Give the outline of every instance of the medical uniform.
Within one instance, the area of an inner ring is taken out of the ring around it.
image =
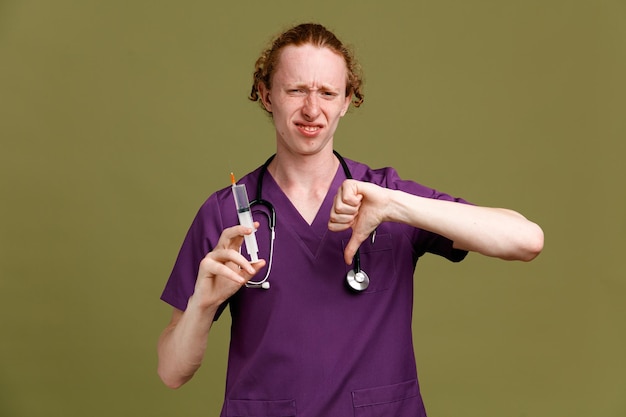
[[[268,173],[264,174],[262,198],[274,204],[277,221],[273,260],[269,277],[271,289],[243,288],[228,301],[232,324],[225,397],[221,416],[376,417],[413,417],[426,416],[418,384],[412,338],[413,273],[418,258],[428,251],[455,261],[461,261],[468,252],[453,249],[450,239],[399,223],[379,224],[374,240],[369,239],[361,244],[361,268],[370,276],[370,285],[364,292],[356,293],[347,288],[345,277],[352,267],[344,262],[343,253],[352,231],[330,232],[327,226],[334,196],[346,175],[340,167],[314,222],[308,225]],[[215,192],[201,207],[185,239],[161,299],[183,311],[193,291],[200,261],[216,244],[223,229],[238,224],[231,188]],[[354,161],[346,160],[353,178],[425,197],[466,203],[413,182],[401,180],[393,168],[374,170]],[[270,244],[267,216],[257,211],[253,218],[263,223],[256,234],[261,258],[268,260]],[[251,200],[255,198],[260,168],[240,180],[246,185]],[[266,272],[264,268],[254,279],[261,279]]]

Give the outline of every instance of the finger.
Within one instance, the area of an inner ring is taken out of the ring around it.
[[[214,263],[218,265],[224,265],[232,271],[239,270],[244,270],[250,274],[254,274],[256,272],[251,264],[238,250],[232,249],[216,249],[208,254],[203,261],[207,260],[207,270],[212,273],[215,268]]]
[[[225,256],[229,258],[223,263],[232,271],[234,271],[239,274],[247,281],[254,276],[266,265],[266,261],[264,259],[260,259],[254,262],[251,262],[243,255],[239,251],[225,250]],[[219,251],[215,254],[219,256]]]
[[[336,213],[343,214],[354,214],[357,212],[360,205],[360,199],[358,200],[349,202],[344,200],[341,195],[336,195],[335,200],[333,205],[333,209]]]
[[[329,220],[332,222],[342,224],[348,224],[353,222],[355,218],[358,214],[358,208],[351,208],[348,210],[343,210],[336,206],[331,209],[330,216]]]
[[[328,229],[335,232],[349,229],[353,225],[354,221],[354,216],[340,215],[336,215],[338,214],[332,212],[328,224]]]
[[[329,222],[328,225],[328,230],[334,232],[339,232],[344,231],[350,228],[351,226],[350,224],[346,224]]]
[[[363,197],[359,190],[359,182],[355,180],[349,179],[344,181],[342,185],[338,191],[341,196],[341,200],[346,204],[352,206],[358,206],[360,203]]]
[[[344,230],[352,225],[358,213],[359,206],[351,206],[343,203],[339,192],[335,197],[333,206],[330,213],[329,220],[329,229],[337,231]]]
[[[250,234],[254,232],[254,230],[259,227],[259,222],[254,222],[255,229],[240,225],[233,226],[228,228],[224,229],[216,246],[221,248],[234,249],[238,250],[241,246],[243,242],[243,237]]]
[[[239,237],[243,237],[244,235],[248,235],[252,233],[258,227],[259,223],[255,221],[255,229],[246,226],[240,225],[233,226],[225,229],[222,233],[221,237],[228,239],[233,239]]]
[[[360,233],[354,231],[344,251],[344,258],[345,262],[349,265],[353,263],[353,259],[362,242],[368,238],[368,235]]]
[[[334,206],[335,210],[339,213],[351,214],[355,214],[362,202],[363,196],[359,194],[355,194],[356,189],[348,188],[343,187],[337,194]]]
[[[216,277],[214,278],[222,277],[234,282],[240,285],[244,285],[247,281],[246,277],[241,272],[237,272],[225,264],[217,263],[212,270],[212,274],[207,276],[207,278]]]
[[[254,272],[250,273],[246,272],[246,270],[242,270],[242,273],[247,283],[247,281],[248,281],[254,276],[266,265],[266,261],[264,260],[260,260],[251,264],[250,264]]]

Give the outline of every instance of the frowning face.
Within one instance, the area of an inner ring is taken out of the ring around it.
[[[347,71],[346,63],[342,56],[325,47],[317,47],[310,44],[300,46],[289,45],[282,50],[272,80],[271,89],[267,89],[264,85],[260,86],[261,99],[265,107],[272,115],[276,131],[277,150],[302,155],[314,154],[328,147],[332,148],[334,134],[340,120],[346,113],[352,97],[346,95]]]

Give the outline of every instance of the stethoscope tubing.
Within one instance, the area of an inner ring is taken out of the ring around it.
[[[276,219],[276,212],[273,205],[269,201],[262,199],[262,193],[263,181],[269,165],[276,155],[274,154],[268,158],[261,168],[257,182],[257,187],[255,199],[250,203],[250,207],[257,205],[262,205],[268,209],[269,214],[264,213],[268,218],[268,222],[271,233],[270,244],[270,250],[267,270],[263,279],[258,281],[249,281],[246,286],[252,288],[260,288],[269,289],[270,285],[268,280],[272,266],[273,259]],[[354,268],[348,272],[346,279],[349,288],[357,292],[361,292],[367,288],[369,284],[369,278],[365,272],[361,270],[360,250],[358,248],[354,257]],[[340,163],[347,179],[353,179],[347,163],[344,159],[337,151],[333,150],[334,155],[336,156]]]

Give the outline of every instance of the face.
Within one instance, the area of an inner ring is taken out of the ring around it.
[[[276,130],[277,150],[303,155],[315,154],[325,149],[332,149],[333,136],[340,120],[346,113],[352,97],[345,95],[347,78],[347,69],[344,58],[327,48],[321,48],[307,44],[300,46],[286,46],[281,52],[277,67],[272,78],[272,86],[269,90],[263,85],[259,86],[263,105],[272,114]]]

